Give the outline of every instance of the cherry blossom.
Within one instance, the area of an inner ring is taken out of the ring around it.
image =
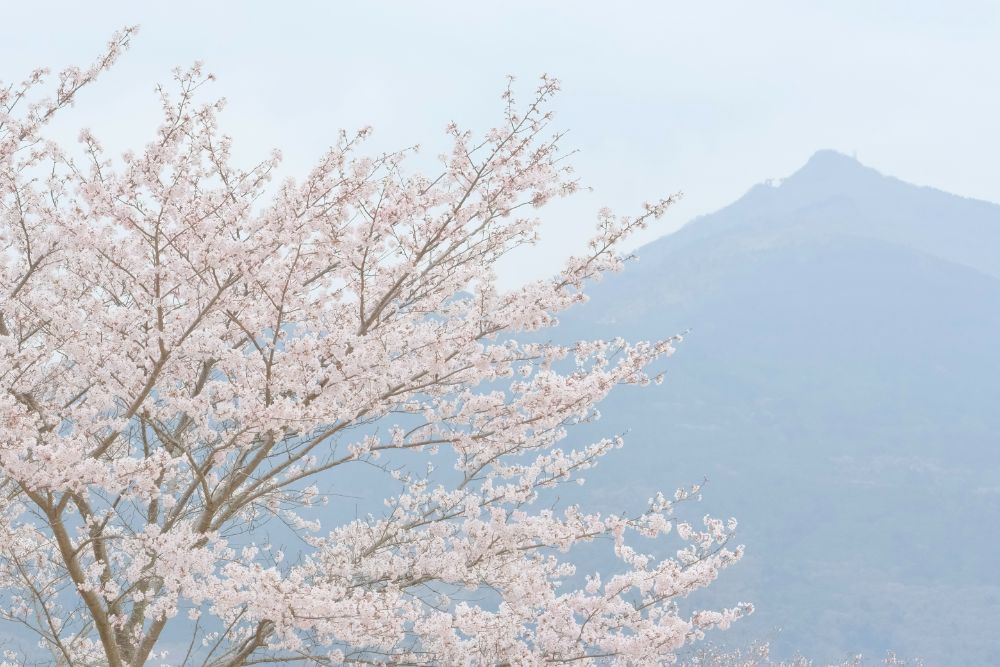
[[[541,206],[578,189],[549,108],[559,82],[544,76],[526,104],[517,102],[513,82],[504,90],[499,124],[481,135],[450,124],[445,135],[450,147],[429,174],[408,171],[412,149],[370,156],[362,152],[369,128],[345,134],[303,178],[278,178],[278,152],[247,168],[233,164],[230,139],[218,129],[222,102],[201,99],[210,76],[197,64],[160,89],[164,120],[147,145],[114,159],[87,130],[77,146],[60,146],[45,137],[46,125],[126,49],[135,29],[116,34],[104,53],[90,68],[34,72],[21,83],[0,86],[0,483],[0,619],[30,631],[57,665],[304,664],[537,665],[547,663],[655,665],[671,662],[678,648],[736,620],[752,608],[682,611],[679,601],[711,582],[743,553],[731,544],[735,523],[706,517],[701,525],[679,520],[673,511],[699,489],[658,496],[632,515],[609,515],[551,502],[553,489],[574,482],[623,441],[614,433],[593,443],[570,437],[576,424],[597,418],[596,406],[618,385],[646,385],[680,340],[537,342],[564,309],[584,301],[586,284],[623,267],[622,241],[666,212],[672,197],[644,205],[634,217],[600,211],[596,233],[583,255],[571,257],[552,276],[509,291],[498,288],[494,266],[501,257],[537,239]],[[382,507],[339,525],[323,526],[328,481],[361,469],[378,471],[393,490]],[[609,572],[579,572],[572,552],[586,541],[605,545],[620,566]],[[301,545],[287,552],[268,544],[262,529],[270,520],[298,533]],[[191,636],[187,653],[165,648],[168,625]],[[676,555],[656,558],[641,549],[676,540]]]

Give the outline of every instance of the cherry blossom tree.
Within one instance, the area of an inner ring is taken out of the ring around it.
[[[649,383],[651,364],[672,352],[677,337],[654,342],[588,341],[569,345],[535,342],[561,311],[584,300],[584,284],[622,266],[621,241],[667,211],[671,198],[648,204],[633,218],[602,211],[590,247],[548,278],[511,290],[499,290],[494,267],[500,257],[537,239],[536,209],[578,189],[547,108],[559,84],[546,76],[525,106],[506,88],[496,127],[481,135],[448,126],[448,151],[429,175],[404,169],[413,149],[367,157],[360,150],[368,129],[342,137],[303,178],[277,180],[278,153],[246,169],[235,165],[217,122],[222,102],[201,100],[199,89],[212,78],[195,65],[161,90],[163,123],[143,149],[111,159],[89,131],[71,148],[46,139],[46,125],[123,53],[135,30],[119,32],[94,66],[64,70],[51,83],[45,69],[0,90],[0,488],[0,614],[10,633],[36,638],[49,664],[135,666],[157,661],[175,665],[324,664],[530,665],[553,663],[653,665],[671,661],[677,648],[750,611],[749,604],[719,611],[682,611],[676,601],[711,581],[742,552],[729,546],[734,524],[710,518],[696,528],[671,514],[691,490],[654,498],[633,515],[606,515],[540,500],[553,488],[573,481],[622,441],[617,437],[562,447],[574,424],[594,419],[597,405],[616,385]],[[362,469],[382,473],[393,490],[376,511],[324,528],[320,485]],[[601,574],[577,572],[570,551],[595,540],[616,557],[619,569]],[[261,537],[269,520],[297,533],[301,547],[283,554]],[[636,545],[678,539],[676,556],[653,558]],[[24,651],[6,664],[36,659]]]

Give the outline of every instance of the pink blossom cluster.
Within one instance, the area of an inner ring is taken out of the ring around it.
[[[320,664],[534,665],[548,663],[655,665],[671,661],[679,647],[750,612],[750,606],[682,613],[677,601],[708,584],[743,552],[729,546],[735,523],[706,518],[700,529],[673,517],[675,502],[658,496],[632,517],[540,504],[544,490],[573,481],[622,441],[617,436],[569,448],[564,443],[573,425],[596,418],[596,406],[615,386],[650,383],[650,365],[672,352],[678,337],[651,342],[587,341],[569,345],[518,341],[518,335],[556,325],[558,312],[583,301],[585,284],[622,267],[621,241],[665,212],[672,198],[646,205],[635,218],[603,212],[586,254],[570,258],[554,277],[504,292],[497,287],[494,265],[502,256],[537,239],[537,208],[578,188],[546,108],[559,83],[545,76],[526,107],[506,89],[502,122],[481,136],[449,125],[450,148],[431,175],[406,172],[407,150],[370,157],[358,152],[369,130],[344,135],[303,179],[277,180],[278,153],[246,169],[232,164],[230,139],[217,128],[221,102],[200,103],[198,91],[210,78],[199,66],[176,72],[173,93],[161,88],[163,123],[143,149],[112,159],[86,130],[76,151],[44,139],[45,124],[124,50],[134,31],[126,29],[90,69],[63,71],[49,97],[42,69],[14,86],[0,86],[0,383],[0,619],[29,628],[57,664],[140,666],[154,660],[224,666],[292,661]],[[324,531],[313,507],[325,501],[319,483],[362,467],[380,470],[399,488],[382,510]],[[621,566],[575,586],[574,546],[604,539]],[[303,548],[291,558],[255,537],[268,519],[278,519],[301,535]],[[180,623],[193,634],[187,656],[163,654],[164,630]],[[672,533],[682,542],[674,557],[654,558],[636,546]],[[448,475],[393,460],[402,455],[448,466]]]

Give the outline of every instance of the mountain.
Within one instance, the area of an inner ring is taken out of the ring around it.
[[[659,338],[690,329],[677,354],[667,362],[664,386],[617,392],[602,407],[604,418],[576,437],[627,431],[626,448],[613,454],[588,480],[587,493],[616,509],[633,497],[709,479],[698,513],[737,517],[748,555],[701,598],[714,603],[755,602],[758,612],[718,640],[737,643],[751,637],[770,639],[778,656],[800,651],[817,660],[842,659],[853,651],[880,658],[887,649],[924,658],[927,665],[1000,665],[1000,206],[898,181],[833,151],[821,151],[781,183],[757,185],[737,202],[637,251],[639,261],[591,288],[591,302],[563,316],[558,335],[567,339],[598,337]]]

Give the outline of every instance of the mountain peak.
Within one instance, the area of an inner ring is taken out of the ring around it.
[[[863,167],[855,156],[849,156],[832,149],[820,149],[813,154],[807,162],[806,166],[824,166],[859,167]]]
[[[848,185],[859,181],[883,177],[877,171],[862,164],[855,158],[830,149],[824,149],[816,152],[809,158],[808,162],[785,181],[807,182],[818,185],[835,182],[841,185]]]

